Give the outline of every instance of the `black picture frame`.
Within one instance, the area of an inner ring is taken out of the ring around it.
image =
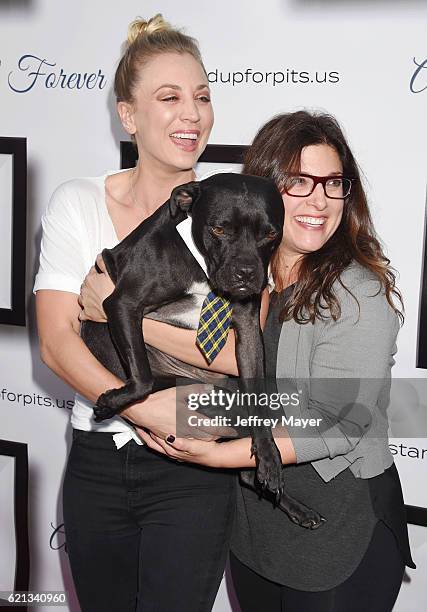
[[[242,164],[244,155],[249,146],[247,145],[211,144],[213,145],[207,145],[205,150],[199,159],[197,163],[217,163],[223,166],[229,164]],[[120,141],[120,167],[123,169],[135,167],[138,157],[137,149],[132,141]]]
[[[3,202],[3,206],[11,206],[11,262],[10,269],[6,271],[10,279],[10,307],[0,307],[0,323],[4,324],[26,326],[25,303],[26,244],[27,159],[27,143],[25,138],[0,137],[0,155],[10,155],[12,159],[12,174],[11,179],[12,189],[11,202]],[[0,210],[0,223],[2,220]]]
[[[245,152],[250,147],[248,145],[212,144],[207,146],[205,150],[199,159],[199,163],[215,163],[224,165],[231,164],[243,164]]]
[[[15,527],[16,559],[14,591],[29,591],[30,566],[29,547],[28,514],[28,444],[0,439],[0,456],[6,456],[15,459],[14,482],[14,513]],[[0,600],[0,607],[10,607],[7,601]],[[27,606],[21,608],[27,611]]]
[[[120,169],[127,169],[135,167],[138,159],[138,153],[136,147],[132,141],[120,141]]]
[[[427,527],[427,508],[416,506],[410,505],[406,505],[407,521],[410,524]]]
[[[427,369],[427,203],[426,205],[424,234],[423,251],[423,263],[420,299],[418,335],[417,358],[416,368],[420,368]]]

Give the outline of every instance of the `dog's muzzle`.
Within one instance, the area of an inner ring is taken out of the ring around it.
[[[261,265],[254,264],[246,261],[237,261],[233,261],[222,265],[220,269],[210,274],[210,278],[212,283],[220,294],[227,295],[235,299],[242,299],[260,293],[266,281],[266,272]]]

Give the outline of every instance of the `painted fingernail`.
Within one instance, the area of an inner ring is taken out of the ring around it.
[[[174,435],[170,434],[166,437],[166,441],[169,443],[173,443],[175,440],[176,439]]]

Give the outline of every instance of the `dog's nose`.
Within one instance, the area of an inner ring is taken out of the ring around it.
[[[254,275],[255,269],[256,268],[252,265],[242,265],[238,266],[234,266],[234,274],[235,278],[239,281],[246,282],[252,280]]]

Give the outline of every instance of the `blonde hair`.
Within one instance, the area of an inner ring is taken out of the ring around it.
[[[193,38],[172,27],[169,23],[164,20],[162,14],[158,14],[147,21],[141,18],[134,20],[129,26],[127,40],[124,53],[119,63],[115,74],[114,87],[117,103],[122,101],[132,103],[134,98],[133,94],[140,79],[140,69],[154,56],[164,53],[177,53],[181,54],[188,53],[200,64],[206,74],[197,41]]]

